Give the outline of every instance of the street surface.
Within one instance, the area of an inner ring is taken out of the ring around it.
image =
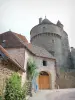
[[[30,97],[29,100],[75,100],[75,89],[60,89],[56,90],[41,90],[34,94],[33,97]]]

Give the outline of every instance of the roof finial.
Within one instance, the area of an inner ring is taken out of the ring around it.
[[[11,31],[11,29],[8,30]]]
[[[45,18],[46,20],[46,16],[45,14]]]

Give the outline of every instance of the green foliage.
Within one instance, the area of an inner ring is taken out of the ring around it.
[[[26,100],[26,98],[28,91],[28,82],[26,81],[22,88],[22,99],[23,100],[23,99]]]
[[[38,74],[36,70],[37,68],[37,67],[35,63],[35,62],[30,59],[29,58],[27,65],[27,78],[29,82],[28,93],[31,97],[32,95],[32,80],[34,77],[35,79]]]
[[[2,100],[2,97],[0,95],[0,100]]]
[[[36,74],[36,70],[37,68],[35,62],[30,59],[29,58],[27,65],[27,71],[28,79],[32,80],[33,78]]]
[[[24,92],[26,91],[23,91],[22,87],[21,86],[21,77],[16,73],[14,73],[6,82],[5,95],[5,100],[24,100],[25,96]]]

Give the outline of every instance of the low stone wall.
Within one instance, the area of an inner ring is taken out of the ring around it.
[[[67,72],[62,72],[60,73],[60,77],[57,77],[57,83],[60,89],[61,88],[75,88],[75,71],[71,71]]]

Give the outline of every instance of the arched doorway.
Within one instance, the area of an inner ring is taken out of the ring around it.
[[[39,89],[50,89],[50,77],[48,73],[44,71],[42,71],[41,73],[40,71],[39,80]]]

